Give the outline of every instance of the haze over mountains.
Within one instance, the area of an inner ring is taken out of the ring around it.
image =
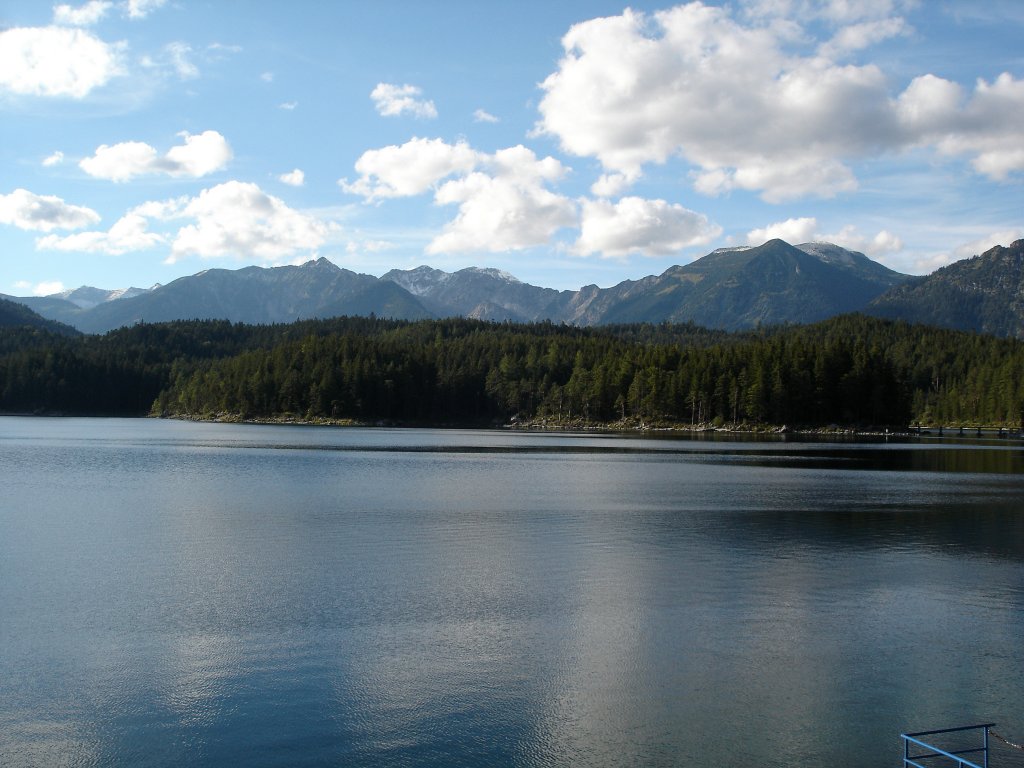
[[[87,287],[46,297],[8,298],[28,306],[43,316],[94,334],[135,323],[207,318],[261,324],[345,315],[370,315],[407,319],[455,316],[514,322],[545,321],[583,325],[643,322],[691,322],[708,327],[735,330],[780,323],[808,323],[854,311],[1000,335],[1024,337],[1024,239],[946,268],[922,279],[895,272],[861,254],[829,243],[808,243],[796,246],[774,239],[760,246],[717,250],[691,263],[604,289],[592,284],[573,291],[532,286],[496,269],[468,268],[451,273],[425,266],[410,270],[393,270],[378,278],[344,269],[323,258],[300,266],[209,270],[149,289],[110,291]]]

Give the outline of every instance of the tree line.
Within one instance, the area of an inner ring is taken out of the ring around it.
[[[454,319],[409,322],[368,318],[345,318],[256,327],[216,320],[143,324],[99,336],[66,338],[39,330],[0,331],[0,411],[171,416],[326,419],[415,424],[484,424],[513,421],[572,425],[619,422],[687,425],[906,426],[913,423],[1020,427],[1024,402],[1024,342],[847,314],[810,326],[779,327],[733,334],[686,325],[630,325],[584,328],[546,323],[520,324]]]

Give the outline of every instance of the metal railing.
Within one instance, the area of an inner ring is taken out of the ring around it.
[[[937,766],[955,766],[955,768],[989,768],[989,730],[995,723],[980,724],[912,733],[900,734],[904,744],[904,755],[903,762],[904,768],[911,766],[915,768],[933,768]],[[982,746],[954,751],[947,751],[921,739],[921,737],[929,737],[937,735],[976,731],[981,731]],[[962,756],[981,754],[981,763],[970,760]],[[929,751],[921,754],[911,754],[912,747],[918,747]],[[922,760],[933,761],[927,763],[917,762]]]

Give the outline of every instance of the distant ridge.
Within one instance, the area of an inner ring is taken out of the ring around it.
[[[379,278],[346,270],[323,258],[297,266],[208,270],[150,289],[131,289],[122,293],[87,287],[47,297],[8,298],[28,306],[41,315],[93,334],[136,323],[184,319],[219,319],[256,324],[283,323],[301,319],[347,315],[397,318],[460,317],[499,321],[528,322],[547,321],[585,326],[618,323],[691,322],[714,329],[737,330],[775,324],[804,324],[855,311],[1001,335],[1021,335],[1024,323],[1021,281],[1023,240],[943,269],[928,278],[915,278],[893,271],[862,254],[830,243],[814,242],[794,246],[776,238],[761,245],[718,249],[691,263],[606,288],[588,284],[575,291],[533,286],[497,269],[471,267],[450,273],[424,265],[410,270],[391,270]]]
[[[869,313],[883,318],[911,320],[954,329],[975,331],[1000,336],[1024,339],[1024,238],[1011,243],[1009,247],[995,246],[982,254],[944,267],[926,277],[916,279],[875,299],[867,309]]]
[[[65,324],[46,318],[35,312],[25,305],[15,300],[0,298],[0,328],[32,328],[68,336],[80,335],[77,330]]]

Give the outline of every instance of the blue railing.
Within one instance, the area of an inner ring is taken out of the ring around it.
[[[915,768],[935,768],[935,766],[955,766],[955,768],[988,768],[989,746],[989,730],[995,723],[987,723],[960,727],[901,734],[904,745],[904,768],[911,766]],[[920,738],[945,734],[960,733],[969,731],[981,731],[982,745],[979,747],[946,751]],[[975,762],[962,756],[981,754],[981,763]],[[911,754],[912,748],[922,748],[929,751],[921,754]],[[922,760],[932,761],[927,763],[917,762]]]

